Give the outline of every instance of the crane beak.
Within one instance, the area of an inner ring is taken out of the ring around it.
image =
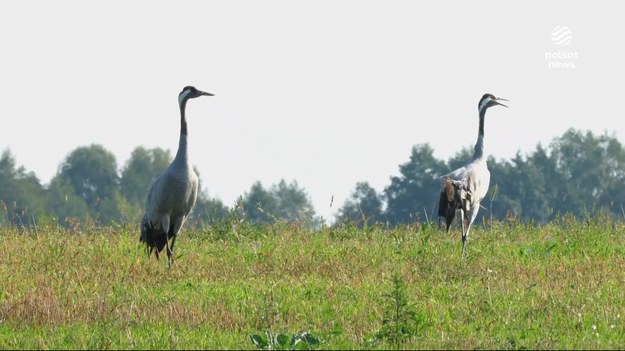
[[[200,91],[200,95],[210,96],[214,96],[215,95],[207,92]]]
[[[500,102],[501,101],[510,101],[504,98],[496,98],[496,100],[494,100],[495,103],[502,106],[507,107],[508,107],[508,106]]]

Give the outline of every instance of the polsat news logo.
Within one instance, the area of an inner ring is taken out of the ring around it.
[[[549,51],[545,52],[545,60],[547,63],[547,67],[551,69],[575,69],[575,64],[579,57],[578,51],[563,51],[559,48],[564,48],[570,45],[573,40],[573,31],[567,26],[558,25],[551,30],[551,39],[555,49],[558,50]]]

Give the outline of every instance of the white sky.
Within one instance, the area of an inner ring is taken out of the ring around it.
[[[472,147],[477,137],[477,101],[485,91],[509,99],[509,109],[493,108],[487,113],[485,151],[498,158],[512,158],[516,152],[530,153],[540,141],[545,145],[571,127],[601,133],[609,131],[625,142],[623,91],[625,56],[623,8],[620,3],[553,1],[530,4],[526,1],[230,1],[90,1],[7,1],[0,4],[0,152],[9,148],[19,163],[47,184],[66,155],[77,147],[97,143],[114,153],[121,168],[137,146],[166,148],[176,153],[179,131],[178,93],[187,84],[216,95],[191,101],[187,107],[191,158],[210,194],[230,205],[258,179],[267,187],[281,179],[294,180],[309,193],[318,214],[328,218],[344,203],[358,181],[367,181],[380,192],[398,172],[398,165],[408,160],[412,145],[429,142],[439,159],[446,159],[463,147]],[[573,61],[575,69],[548,68],[546,52],[577,52],[577,58],[551,61]],[[572,42],[566,46],[555,45],[550,33],[559,24],[572,30]],[[334,194],[334,208],[328,206]]]

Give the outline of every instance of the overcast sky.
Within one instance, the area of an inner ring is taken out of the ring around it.
[[[294,180],[309,193],[318,214],[328,218],[344,203],[358,181],[367,181],[380,192],[398,172],[398,165],[408,160],[413,144],[430,143],[439,159],[446,159],[464,147],[472,147],[477,137],[477,101],[486,92],[509,99],[509,108],[490,108],[486,118],[485,153],[506,159],[533,151],[538,143],[545,145],[571,127],[601,133],[609,131],[625,142],[623,95],[625,55],[623,4],[594,1],[576,5],[571,2],[447,1],[226,1],[8,1],[0,3],[0,152],[9,148],[20,166],[35,172],[43,184],[47,184],[64,158],[77,147],[97,143],[114,153],[121,169],[136,146],[166,148],[175,154],[179,133],[178,93],[187,84],[216,95],[192,101],[187,106],[191,158],[210,194],[230,205],[258,179],[267,187],[281,179]]]

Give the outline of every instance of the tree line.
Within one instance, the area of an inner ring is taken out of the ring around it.
[[[137,223],[142,213],[147,192],[155,179],[173,160],[169,151],[158,148],[137,147],[120,170],[113,154],[99,144],[77,147],[61,163],[55,176],[44,187],[34,173],[16,165],[15,159],[7,148],[0,159],[0,212],[0,226],[16,226],[21,228],[51,221],[62,227],[73,228],[89,223],[103,225]],[[490,190],[482,204],[486,208],[478,216],[493,219],[512,217],[525,221],[547,222],[560,214],[569,213],[579,217],[599,211],[615,216],[625,216],[623,201],[625,197],[625,149],[613,135],[600,135],[571,129],[555,139],[546,148],[539,144],[534,151],[525,155],[519,153],[510,160],[487,159],[491,175]],[[399,165],[399,174],[390,177],[390,182],[380,193],[365,181],[357,183],[351,195],[339,209],[336,223],[353,222],[360,226],[382,223],[388,226],[435,220],[441,176],[467,163],[473,155],[469,146],[445,161],[436,158],[429,144],[418,144],[413,147],[408,162]],[[316,214],[306,191],[294,181],[281,180],[267,188],[257,181],[231,208],[212,196],[200,183],[200,192],[188,225],[199,227],[209,225],[233,214],[252,223],[296,222],[303,225],[319,227],[323,221]]]
[[[538,143],[534,151],[524,155],[519,152],[510,160],[498,160],[492,157],[488,157],[488,165],[491,175],[490,188],[482,204],[486,210],[479,211],[478,220],[512,218],[527,222],[546,223],[559,215],[570,214],[580,218],[600,212],[614,217],[625,216],[625,149],[615,136],[606,133],[597,136],[591,132],[570,129],[561,136],[554,138],[547,148]],[[339,217],[342,221],[356,221],[361,225],[370,225],[379,221],[391,225],[431,220],[436,216],[441,183],[440,176],[462,166],[470,161],[473,153],[468,147],[458,152],[446,162],[435,158],[431,147],[427,144],[420,144],[413,147],[409,161],[399,166],[399,175],[390,177],[390,183],[380,194],[366,182],[358,183],[353,193],[340,210]]]
[[[99,225],[138,223],[143,212],[147,194],[151,185],[159,174],[171,163],[172,157],[169,151],[159,148],[147,149],[139,146],[134,150],[125,165],[119,170],[115,156],[101,145],[94,144],[75,148],[60,164],[57,172],[46,186],[42,185],[34,173],[28,171],[23,167],[16,167],[16,160],[7,148],[0,158],[0,209],[5,215],[0,217],[0,224],[21,227],[34,226],[44,220],[66,228],[76,228],[88,223]],[[280,220],[292,222],[300,221],[309,225],[320,225],[320,219],[316,217],[311,201],[305,191],[294,181],[288,183],[283,179],[267,189],[258,181],[243,195],[232,209],[224,205],[221,200],[211,197],[200,181],[197,201],[187,225],[198,227],[211,224],[233,213],[253,223],[275,222]]]

